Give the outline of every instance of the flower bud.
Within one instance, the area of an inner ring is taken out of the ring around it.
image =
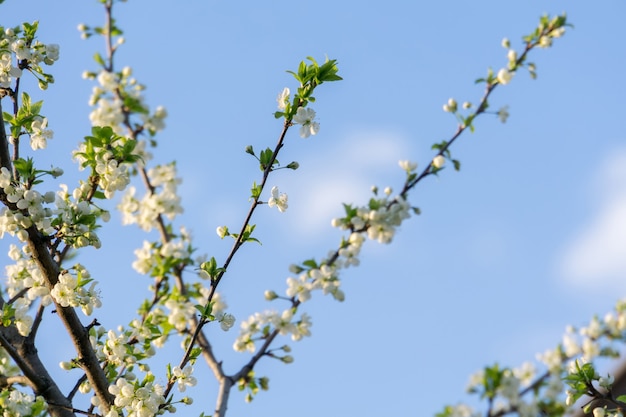
[[[511,63],[517,61],[517,53],[515,50],[511,49],[508,52],[507,57]]]
[[[542,36],[539,41],[539,46],[544,48],[549,47],[551,46],[552,42],[551,38],[547,36]]]
[[[266,290],[264,294],[265,299],[268,301],[274,300],[274,299],[278,298],[278,296],[276,292],[272,290]]]
[[[600,407],[596,407],[593,411],[593,416],[596,417],[605,417],[606,411],[605,409]]]
[[[217,235],[222,239],[226,236],[229,236],[229,232],[227,227],[225,226],[218,226],[216,230]]]
[[[101,212],[101,217],[104,222],[106,222],[110,221],[110,212],[106,210],[105,210]]]
[[[450,98],[447,103],[443,106],[443,110],[446,112],[455,113],[457,110],[457,103],[455,99],[451,98]]]
[[[432,164],[435,168],[439,169],[443,167],[445,163],[445,159],[442,155],[438,155],[434,158],[433,159]]]

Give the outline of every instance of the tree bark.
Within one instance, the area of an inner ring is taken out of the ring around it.
[[[16,327],[13,325],[9,327],[0,327],[0,344],[9,354],[19,367],[28,381],[36,396],[42,396],[48,405],[48,410],[51,416],[56,417],[75,417],[72,408],[72,404],[62,393],[39,358],[37,350],[32,339],[27,337],[21,336],[17,331]]]

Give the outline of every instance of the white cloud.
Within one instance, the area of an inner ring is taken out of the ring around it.
[[[284,181],[280,188],[289,194],[290,228],[295,228],[299,234],[305,238],[309,238],[329,232],[331,219],[343,214],[342,203],[365,204],[371,195],[370,189],[374,182],[387,177],[396,184],[400,184],[404,177],[404,172],[398,167],[398,161],[409,157],[408,145],[404,137],[395,133],[380,131],[381,132],[354,133],[319,152],[304,158],[298,159],[303,169]],[[376,183],[381,189],[390,184]]]
[[[587,288],[608,288],[614,290],[626,290],[626,149],[612,155],[602,166],[595,178],[593,185],[593,198],[597,201],[598,207],[596,215],[577,235],[565,249],[560,265],[560,273],[568,282],[577,286]]]

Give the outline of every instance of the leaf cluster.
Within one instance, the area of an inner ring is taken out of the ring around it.
[[[299,107],[306,107],[309,102],[315,102],[315,98],[313,95],[315,88],[325,82],[329,82],[343,80],[338,74],[337,60],[327,58],[323,64],[319,65],[315,59],[310,56],[306,58],[309,62],[303,61],[300,62],[297,72],[289,71],[300,84],[294,97],[292,102],[287,103],[284,111],[275,112],[274,117],[279,118],[284,117],[287,121],[291,121],[296,112]]]

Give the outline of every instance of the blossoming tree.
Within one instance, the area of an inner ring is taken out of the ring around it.
[[[250,145],[244,150],[261,171],[258,178],[251,180],[248,211],[239,224],[218,226],[217,236],[230,242],[231,249],[223,259],[203,255],[188,230],[174,222],[182,210],[176,164],[152,157],[159,133],[164,129],[167,111],[161,107],[151,110],[143,95],[145,87],[137,81],[131,68],[117,65],[116,54],[125,40],[113,17],[115,0],[102,0],[106,19],[104,26],[80,25],[82,37],[102,37],[106,50],[94,56],[98,68],[83,75],[96,83],[89,102],[93,108],[90,117],[93,127],[72,155],[83,177],[76,184],[51,185],[65,174],[62,167],[42,168],[36,158],[53,144],[52,120],[47,119],[44,102],[33,100],[21,80],[32,76],[43,91],[54,83],[54,63],[60,59],[60,46],[37,38],[38,23],[4,24],[0,36],[0,96],[4,123],[0,125],[0,234],[12,241],[0,305],[3,311],[0,333],[0,406],[5,416],[123,415],[144,417],[176,412],[176,405],[190,405],[194,400],[184,392],[201,381],[195,370],[205,366],[217,381],[216,405],[201,404],[215,416],[225,416],[233,386],[245,392],[247,402],[268,386],[269,378],[255,374],[258,363],[271,358],[287,364],[294,360],[287,340],[295,342],[311,335],[312,320],[305,307],[315,291],[342,301],[341,271],[358,266],[362,247],[368,241],[390,244],[399,226],[420,210],[409,202],[411,193],[425,178],[439,175],[447,166],[460,170],[460,162],[451,156],[454,143],[484,114],[495,114],[504,123],[508,116],[507,106],[492,111],[488,102],[494,90],[513,81],[521,69],[536,77],[536,67],[528,58],[535,48],[548,48],[568,27],[566,16],[542,17],[536,29],[525,38],[519,51],[506,39],[501,42],[506,51],[506,65],[478,80],[485,90],[475,103],[449,99],[442,109],[457,118],[456,128],[449,138],[433,145],[433,157],[421,165],[407,159],[398,162],[405,178],[400,192],[373,187],[371,200],[362,205],[344,204],[345,214],[331,223],[345,234],[327,255],[308,259],[291,265],[286,289],[268,289],[264,295],[272,308],[244,318],[234,318],[220,292],[232,263],[240,259],[240,248],[258,243],[255,218],[260,210],[288,211],[288,196],[268,181],[278,169],[298,170],[298,162],[279,163],[293,130],[304,139],[321,133],[313,107],[318,88],[342,80],[336,59],[305,59],[291,75],[293,84],[279,92],[275,117],[282,125],[276,144],[259,150]],[[562,345],[543,354],[544,374],[531,363],[515,369],[491,365],[472,378],[471,390],[487,400],[486,415],[560,415],[583,395],[605,399],[609,405],[594,408],[594,415],[619,414],[619,402],[624,399],[611,391],[612,378],[598,375],[592,362],[595,357],[616,355],[610,343],[622,337],[626,326],[626,305],[620,304],[614,313],[579,330],[571,328]],[[119,209],[124,225],[135,225],[146,232],[156,232],[157,240],[146,240],[135,252],[134,270],[151,278],[148,298],[137,300],[137,314],[113,329],[101,325],[97,312],[103,303],[98,288],[111,284],[73,258],[87,247],[101,248],[99,229],[113,227],[110,210]],[[38,331],[49,322],[49,311],[63,326],[75,349],[60,365],[62,370],[52,369],[39,358],[46,343],[37,339]],[[246,362],[234,372],[228,372],[213,348],[217,337],[231,337],[234,350],[248,355]],[[477,414],[466,405],[446,406],[440,416],[468,416]],[[68,392],[57,383],[56,374],[69,371],[77,378]],[[163,348],[178,341],[181,349],[175,353]],[[228,333],[208,333],[213,325]],[[238,320],[241,324],[235,337],[231,330]]]

